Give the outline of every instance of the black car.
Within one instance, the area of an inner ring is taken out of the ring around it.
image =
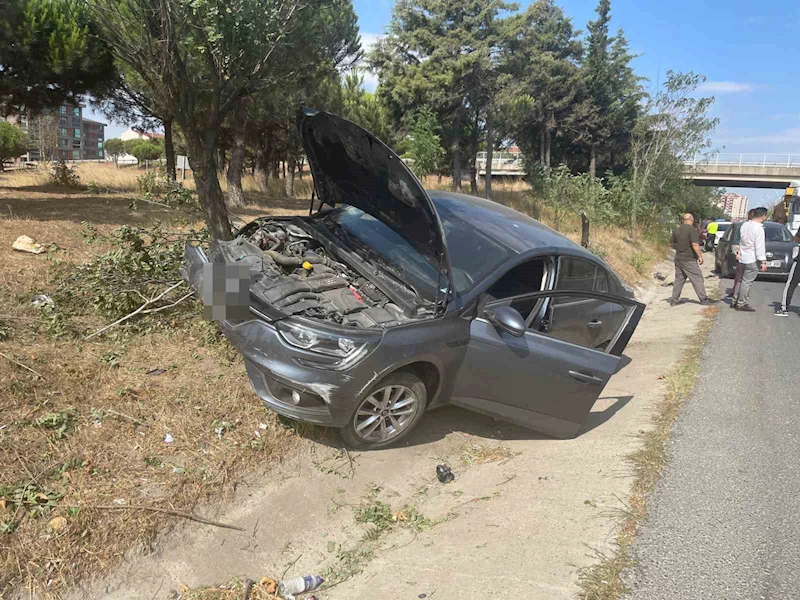
[[[214,243],[208,255],[194,245],[187,245],[183,275],[211,309],[227,316],[215,317],[227,338],[243,355],[252,387],[270,409],[294,419],[339,428],[349,446],[377,449],[397,442],[410,432],[428,408],[450,403],[561,437],[574,437],[618,364],[644,309],[605,262],[550,228],[505,206],[473,196],[425,190],[398,156],[376,138],[354,124],[327,113],[305,110],[298,115],[298,129],[306,151],[321,206],[310,216],[262,217],[241,228],[233,241]],[[229,294],[237,300],[237,316],[229,314]]]
[[[764,222],[766,246],[767,270],[765,274],[784,277],[788,276],[792,263],[798,252],[798,244],[794,243],[790,232],[785,225],[772,222]],[[740,231],[743,223],[738,222],[728,229],[719,242],[715,252],[715,263],[717,271],[724,277],[734,277],[737,261],[736,255],[739,249]]]

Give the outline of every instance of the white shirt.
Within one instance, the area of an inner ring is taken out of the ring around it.
[[[740,264],[751,264],[766,260],[765,235],[763,224],[752,221],[748,221],[741,226],[740,235]]]

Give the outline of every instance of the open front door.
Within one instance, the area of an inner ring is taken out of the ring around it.
[[[556,437],[574,437],[580,430],[587,415],[612,375],[616,372],[621,355],[634,332],[645,306],[633,300],[596,292],[570,291],[545,291],[489,303],[471,324],[469,344],[450,399],[452,403],[522,425]],[[527,323],[527,330],[520,338],[501,330],[486,319],[485,312],[499,306],[524,307],[531,313],[519,316]]]

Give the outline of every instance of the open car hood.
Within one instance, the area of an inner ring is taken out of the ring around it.
[[[441,273],[442,280],[440,286],[452,289],[450,271],[443,227],[432,202],[419,181],[392,150],[368,131],[353,123],[329,113],[301,107],[297,117],[298,130],[303,143],[321,202],[334,207],[340,204],[352,205],[378,219],[405,239]]]

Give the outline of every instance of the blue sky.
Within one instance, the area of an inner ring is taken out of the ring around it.
[[[800,153],[800,53],[797,34],[800,29],[800,0],[717,0],[711,3],[700,0],[675,0],[656,2],[652,0],[612,0],[612,27],[624,29],[633,52],[640,55],[634,63],[637,73],[649,79],[648,87],[652,89],[668,70],[698,72],[708,77],[703,93],[716,97],[712,114],[721,120],[713,139],[715,148],[725,153]],[[384,32],[391,16],[392,0],[354,0],[364,45],[368,45]],[[577,27],[584,30],[587,21],[595,17],[596,0],[556,0]],[[776,190],[732,190],[750,195],[752,207],[776,198]],[[115,137],[124,129],[109,123],[106,138]],[[367,82],[369,87],[375,86],[373,79]],[[525,7],[530,0],[520,2]]]

